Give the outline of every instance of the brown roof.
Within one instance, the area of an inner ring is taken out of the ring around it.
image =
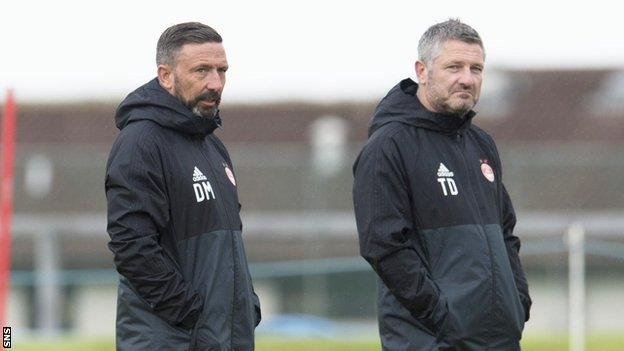
[[[488,131],[499,141],[551,141],[555,142],[576,141],[619,143],[624,142],[624,108],[612,109],[597,116],[592,107],[592,99],[600,90],[607,78],[616,71],[609,70],[594,70],[580,71],[554,70],[550,71],[501,71],[508,79],[511,85],[505,98],[510,100],[508,109],[497,116],[491,111],[477,115],[475,122]],[[319,116],[332,115],[345,118],[349,126],[349,139],[355,142],[365,140],[367,125],[377,101],[332,103],[284,102],[265,104],[222,104],[223,127],[218,133],[226,142],[308,142],[308,126]],[[82,102],[67,104],[18,104],[18,143],[111,143],[117,131],[112,120],[117,102]],[[480,104],[486,104],[486,98]]]

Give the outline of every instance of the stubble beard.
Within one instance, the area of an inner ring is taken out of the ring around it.
[[[427,92],[427,98],[432,106],[437,112],[442,114],[454,116],[462,118],[476,105],[476,99],[473,98],[471,102],[461,98],[460,103],[452,104],[452,97],[450,96],[446,97],[433,91],[435,89],[429,89]],[[472,92],[468,91],[472,96]]]
[[[439,88],[437,84],[433,83],[433,79],[429,75],[429,85],[426,90],[426,97],[429,102],[436,112],[447,115],[463,118],[476,104],[477,100],[474,96],[474,89],[464,89],[458,91],[470,93],[473,101],[468,101],[461,98],[459,106],[454,106],[451,104],[452,100],[452,95],[459,90],[451,91],[449,95],[445,96],[444,92]]]

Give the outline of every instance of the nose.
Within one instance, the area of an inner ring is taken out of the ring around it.
[[[213,69],[209,71],[209,72],[206,76],[205,85],[208,90],[212,90],[221,91],[224,85],[225,81],[225,77],[220,74],[216,69]]]
[[[462,86],[469,87],[473,86],[475,83],[475,79],[476,79],[473,72],[471,71],[469,67],[462,69],[459,74],[458,83],[462,85]]]

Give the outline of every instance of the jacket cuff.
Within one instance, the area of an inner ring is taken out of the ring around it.
[[[532,303],[531,299],[528,297],[523,296],[525,295],[520,295],[520,299],[524,312],[525,318],[525,322],[529,320],[530,316],[530,310]]]
[[[178,325],[178,326],[183,328],[189,330],[193,329],[199,318],[201,310],[197,310],[188,314]]]
[[[255,314],[255,321],[254,326],[257,327],[260,323],[262,319],[260,303],[259,299],[256,293],[252,291],[253,297],[254,308]]]
[[[435,335],[439,333],[441,328],[443,325],[445,320],[448,313],[448,308],[447,303],[445,298],[440,294],[438,297],[437,302],[434,308],[432,309],[430,314],[424,318],[415,316],[419,321]]]
[[[441,331],[443,325],[447,318],[448,312],[448,307],[446,299],[441,293],[438,299],[438,303],[437,303],[432,315],[432,321],[434,325],[434,330],[437,334]]]

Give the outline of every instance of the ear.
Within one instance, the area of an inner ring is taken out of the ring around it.
[[[168,65],[164,64],[160,64],[157,68],[157,75],[159,83],[162,87],[170,93],[174,95],[174,76],[172,67]]]
[[[418,59],[415,63],[415,68],[417,79],[419,84],[426,84],[427,80],[427,71],[426,64],[423,62],[419,60]]]

